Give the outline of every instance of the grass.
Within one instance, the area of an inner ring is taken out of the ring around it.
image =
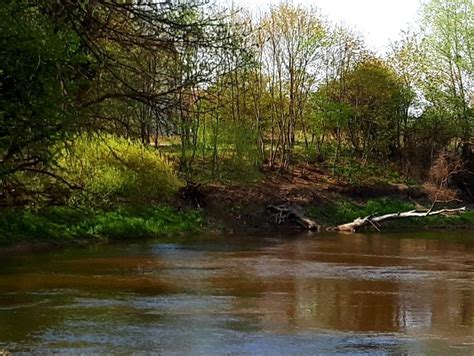
[[[359,217],[364,217],[373,214],[384,214],[408,211],[416,208],[413,203],[400,200],[387,198],[371,199],[362,204],[358,204],[345,198],[337,201],[332,205],[324,207],[312,207],[308,208],[308,214],[317,221],[325,225],[331,226],[350,222]],[[430,217],[406,219],[384,223],[384,227],[393,230],[414,227],[430,227],[434,228],[439,227],[453,227],[474,226],[474,211],[468,211],[460,215],[444,216],[439,215]]]
[[[168,207],[160,207],[135,209],[129,208],[121,208],[109,211],[89,208],[51,207],[38,210],[25,210],[3,209],[0,216],[0,244],[8,244],[19,241],[44,241],[62,244],[69,241],[89,239],[91,240],[105,238],[114,240],[156,237],[168,237],[188,232],[197,232],[202,228],[204,221],[202,215],[196,211],[178,212]]]
[[[326,142],[321,148],[320,162],[316,161],[316,152],[317,150],[315,146],[311,146],[307,149],[302,142],[298,142],[295,148],[295,158],[302,162],[312,162],[317,165],[323,166],[337,179],[353,186],[363,186],[379,184],[396,183],[405,183],[410,185],[415,184],[415,182],[399,173],[396,166],[392,164],[384,164],[377,160],[365,161],[357,157],[349,147],[343,145],[340,149],[340,155],[336,165],[334,167],[335,142]]]
[[[335,175],[345,180],[349,184],[356,186],[364,186],[373,184],[400,183],[404,183],[405,181],[394,169],[379,164],[369,163],[363,165],[355,159],[348,157],[343,157],[334,172]]]
[[[333,168],[335,143],[325,143],[322,148],[322,161],[318,161],[317,150],[314,145],[305,146],[301,136],[295,145],[293,155],[293,163],[311,163],[325,169],[329,175],[341,182],[356,186],[363,186],[393,183],[403,183],[414,186],[414,181],[401,175],[395,166],[374,161],[364,162],[357,158],[349,147],[342,147],[337,165]],[[209,143],[204,147],[201,142],[197,147],[191,166],[185,169],[185,175],[195,182],[218,182],[229,185],[258,183],[264,178],[259,168],[260,155],[257,151],[248,153],[239,159],[235,149],[235,145],[219,143],[218,148],[218,166],[213,166],[213,149]],[[164,152],[178,165],[182,152],[179,144],[174,140],[163,145],[160,150]],[[185,155],[189,160],[193,155],[192,150],[186,150]],[[265,155],[270,156],[268,150]]]

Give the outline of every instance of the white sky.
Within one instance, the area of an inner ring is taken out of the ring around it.
[[[401,30],[408,28],[408,24],[412,24],[416,23],[419,7],[420,9],[420,0],[287,0],[291,4],[300,4],[306,6],[313,6],[321,9],[322,13],[326,15],[331,22],[339,23],[343,23],[360,33],[365,37],[368,47],[379,52],[384,52],[391,40],[396,40],[399,36]],[[263,12],[273,5],[278,5],[282,0],[221,0],[221,3],[230,7],[233,1],[235,7],[245,7],[256,13]]]

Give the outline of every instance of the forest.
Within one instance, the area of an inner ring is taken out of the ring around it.
[[[351,190],[368,199],[372,196],[366,186],[401,185],[425,198],[427,208],[436,203],[468,202],[474,200],[474,4],[469,0],[431,0],[423,2],[417,25],[404,31],[383,55],[368,47],[356,30],[332,22],[317,9],[283,2],[258,16],[241,9],[226,8],[207,1],[85,0],[3,0],[0,13],[0,242],[33,237],[58,239],[91,236],[149,236],[196,230],[206,224],[205,200],[226,202],[214,208],[241,216],[243,202],[255,206],[256,195],[266,196],[283,181],[306,196],[308,186],[317,201],[322,192],[339,192],[329,199],[345,201],[326,210],[342,224],[359,216],[341,192]],[[384,192],[371,202],[376,213],[393,213],[411,206],[413,200],[389,201]],[[278,203],[260,198],[260,204]],[[325,210],[309,206],[308,211]],[[252,192],[254,201],[246,200]]]

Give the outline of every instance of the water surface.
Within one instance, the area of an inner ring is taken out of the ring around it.
[[[356,235],[321,234],[284,237],[230,237],[213,242],[182,244],[162,244],[153,241],[71,249],[40,254],[0,257],[0,349],[13,352],[62,353],[126,353],[141,352],[222,354],[226,353],[289,354],[393,354],[474,354],[474,245],[468,238],[472,231],[410,234]]]

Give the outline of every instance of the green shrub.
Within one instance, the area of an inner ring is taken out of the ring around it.
[[[169,163],[160,156],[157,150],[148,148],[137,142],[110,135],[91,136],[82,135],[75,140],[70,147],[62,149],[58,163],[62,174],[69,182],[83,188],[72,193],[70,200],[73,205],[90,204],[97,206],[107,206],[119,202],[135,205],[164,201],[176,193],[182,184]]]

